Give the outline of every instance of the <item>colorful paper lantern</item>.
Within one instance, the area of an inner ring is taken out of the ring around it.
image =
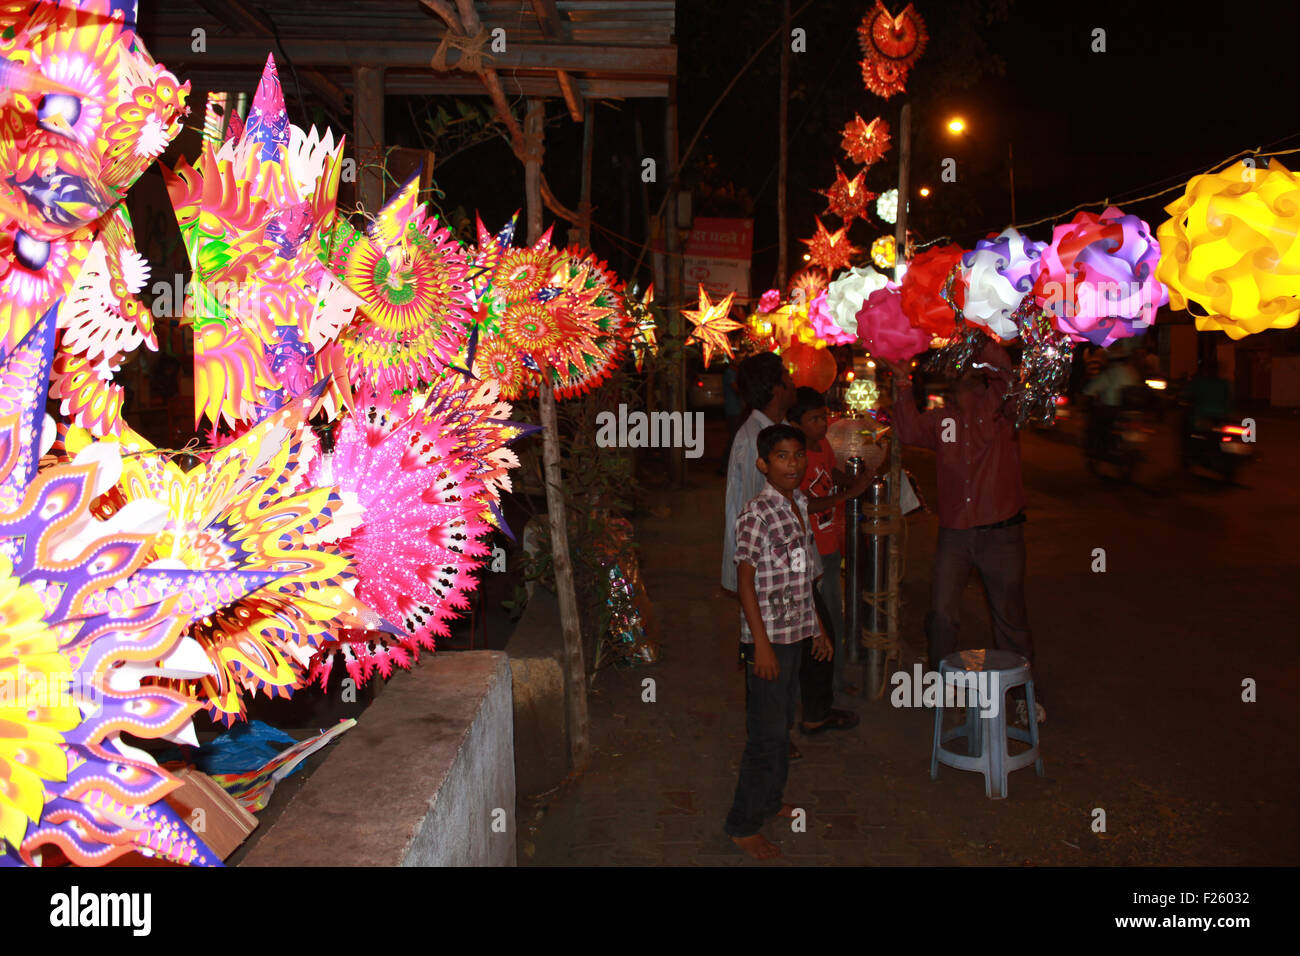
[[[928,37],[923,21],[910,4],[896,16],[892,15],[878,0],[875,7],[866,14],[858,28],[860,46],[864,55],[861,65],[864,84],[868,91],[887,99],[893,95],[904,90],[908,71],[924,51]]]
[[[879,401],[879,389],[875,382],[864,377],[855,379],[846,389],[844,399],[848,408],[856,412],[863,413],[875,407]]]
[[[894,235],[880,236],[874,241],[871,247],[871,257],[876,266],[880,269],[885,270],[894,268],[896,261],[896,241]]]
[[[1139,334],[1154,323],[1157,307],[1168,302],[1168,290],[1155,276],[1161,250],[1149,226],[1136,215],[1127,215],[1114,206],[1098,214],[1080,211],[1069,224],[1054,227],[1052,241],[1042,253],[1041,267],[1032,292],[1040,306],[1053,314],[1056,327],[1076,341],[1089,341],[1104,348],[1119,339]]]
[[[858,314],[859,339],[869,353],[889,361],[899,361],[909,359],[929,347],[931,336],[923,329],[914,327],[903,312],[901,292],[893,288],[882,288],[871,293]]]
[[[1041,256],[1045,244],[1029,240],[1011,226],[996,237],[977,241],[975,249],[962,256],[962,281],[965,286],[963,314],[966,320],[985,328],[992,334],[1004,340],[1014,339],[1020,333],[1014,315],[1026,295],[1030,293],[1041,264]]]
[[[901,284],[901,307],[913,325],[937,337],[949,337],[953,332],[957,317],[952,305],[943,296],[943,291],[953,270],[959,267],[963,251],[960,246],[950,244],[932,247],[912,259]],[[964,286],[959,281],[953,284],[952,294],[959,309],[964,305]]]
[[[808,315],[814,332],[820,342],[832,345],[841,345],[850,344],[857,340],[856,332],[850,332],[837,324],[828,304],[828,292],[823,291],[808,305]]]
[[[711,364],[713,352],[720,351],[729,358],[733,357],[733,351],[727,337],[730,332],[742,328],[741,324],[728,317],[734,297],[734,291],[716,304],[711,301],[702,284],[698,286],[699,305],[697,310],[683,310],[682,314],[695,326],[685,343],[700,342],[706,369]]]
[[[848,270],[835,279],[830,285],[827,295],[827,305],[835,325],[844,333],[856,339],[858,335],[858,314],[868,296],[888,283],[888,278],[871,267],[867,266]]]
[[[1235,340],[1271,328],[1295,327],[1300,309],[1300,179],[1274,158],[1265,172],[1243,162],[1217,173],[1192,177],[1183,196],[1165,208],[1171,217],[1157,231],[1162,252],[1156,275],[1168,288],[1172,308],[1192,310],[1198,330],[1222,330]]]

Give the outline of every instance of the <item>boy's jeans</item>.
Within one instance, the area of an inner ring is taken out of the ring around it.
[[[803,641],[797,643],[772,645],[780,670],[778,677],[771,681],[757,678],[752,660],[747,661],[747,739],[732,807],[726,819],[725,830],[732,837],[747,837],[758,833],[764,821],[778,812],[781,806],[789,765],[789,733],[795,719]]]

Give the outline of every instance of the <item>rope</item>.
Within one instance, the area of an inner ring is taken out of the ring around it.
[[[907,532],[907,525],[900,508],[891,504],[875,505],[864,501],[861,505],[862,522],[871,521],[867,532],[876,537],[899,537],[898,560],[889,562],[889,573],[885,591],[861,593],[860,599],[882,618],[887,617],[890,601],[896,601],[901,617],[901,583],[904,576]],[[859,637],[861,647],[866,650],[884,651],[881,685],[871,695],[873,700],[880,700],[888,683],[889,662],[894,661],[901,665],[903,649],[897,621],[889,621],[891,627],[884,631],[865,630]]]
[[[478,33],[473,36],[455,33],[449,29],[442,35],[430,64],[432,69],[442,72],[458,70],[474,73],[483,73],[489,66],[484,61],[493,60],[492,55],[483,51],[490,38],[487,28],[483,26]],[[454,65],[448,65],[446,58],[450,48],[460,51],[461,55]]]

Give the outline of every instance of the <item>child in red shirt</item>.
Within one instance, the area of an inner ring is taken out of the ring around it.
[[[837,469],[834,451],[825,439],[828,426],[828,409],[823,395],[810,387],[799,387],[794,404],[787,413],[787,420],[805,434],[807,468],[801,488],[808,497],[808,512],[824,570],[820,583],[821,595],[829,613],[835,648],[833,686],[835,692],[857,693],[857,689],[843,684],[843,666],[846,655],[844,624],[844,604],[840,574],[845,531],[844,502],[864,493],[872,477],[865,473],[853,478]]]

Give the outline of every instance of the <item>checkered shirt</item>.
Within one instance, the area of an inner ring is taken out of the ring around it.
[[[747,563],[755,568],[755,590],[767,635],[771,644],[792,644],[816,635],[819,629],[813,597],[814,582],[822,573],[822,565],[807,513],[807,496],[800,490],[794,490],[794,505],[769,484],[741,510],[736,522],[736,564]],[[742,609],[741,638],[743,643],[753,643],[753,637]],[[802,531],[795,514],[794,506],[802,519]]]

